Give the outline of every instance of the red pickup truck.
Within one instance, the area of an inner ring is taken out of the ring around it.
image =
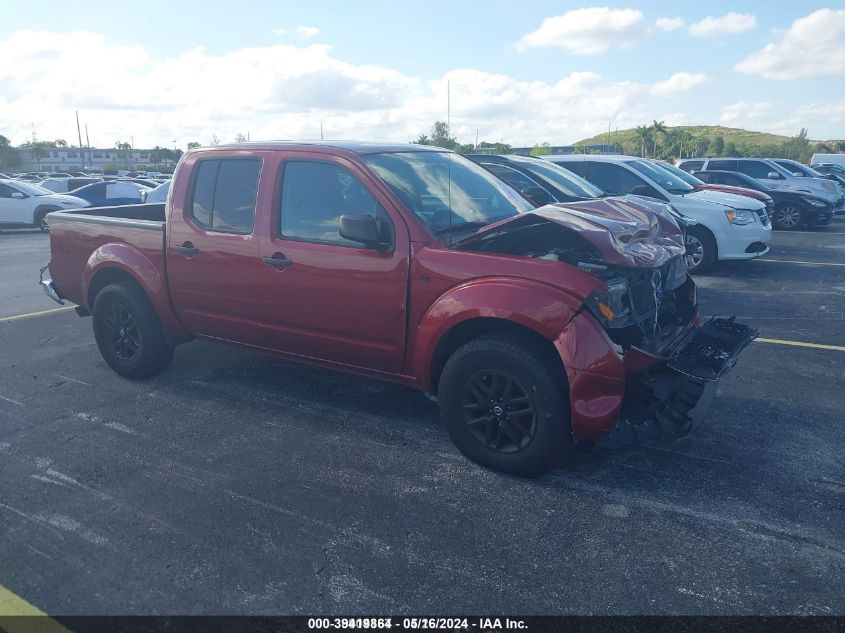
[[[166,369],[178,344],[197,338],[231,343],[274,355],[410,385],[435,396],[451,438],[467,457],[488,467],[524,476],[540,475],[564,460],[576,446],[608,436],[611,443],[683,435],[705,415],[718,380],[757,333],[727,318],[699,325],[695,283],[685,272],[683,235],[667,207],[615,197],[532,209],[529,203],[483,168],[455,153],[416,145],[277,142],[216,147],[186,152],[176,170],[166,203],[50,213],[48,217],[51,245],[50,278],[40,281],[51,298],[76,304],[79,315],[92,315],[94,335],[103,358],[120,376],[143,379]]]

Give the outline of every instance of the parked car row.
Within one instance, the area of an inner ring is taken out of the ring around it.
[[[835,172],[835,165],[830,170],[831,174],[824,174],[814,169],[788,159],[729,158],[718,158],[689,159],[679,161],[677,167],[705,183],[726,184],[765,193],[773,199],[774,210],[771,214],[774,226],[779,229],[790,230],[806,225],[827,225],[835,213],[845,213],[845,179]]]
[[[170,180],[165,178],[135,177],[124,176],[118,177],[88,175],[75,173],[68,174],[51,174],[46,178],[34,181],[24,176],[35,176],[39,174],[28,174],[0,177],[0,226],[37,226],[43,231],[50,230],[45,218],[48,212],[77,208],[130,205],[144,202],[147,194],[162,186],[163,192],[151,197],[150,202],[164,199]]]

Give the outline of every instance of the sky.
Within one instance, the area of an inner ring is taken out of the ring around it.
[[[18,145],[33,138],[78,144],[76,112],[92,146],[108,147],[125,140],[139,148],[233,141],[239,133],[254,139],[320,139],[349,139],[406,142],[430,131],[433,121],[448,119],[459,142],[502,141],[517,146],[569,144],[595,134],[661,120],[670,125],[722,125],[791,135],[806,127],[812,139],[845,138],[845,2],[572,2],[544,0],[297,0],[90,2],[42,2],[36,11],[31,1],[0,0],[0,132]]]

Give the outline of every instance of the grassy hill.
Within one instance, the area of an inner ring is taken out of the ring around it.
[[[762,132],[751,131],[743,129],[720,126],[702,126],[667,126],[667,131],[686,131],[696,138],[709,138],[712,142],[716,137],[721,136],[726,144],[733,143],[736,147],[754,145],[764,146],[771,145],[781,145],[791,137]],[[635,147],[639,145],[634,139],[635,130],[633,128],[610,133],[610,139],[612,143]],[[576,145],[607,144],[608,134],[604,133],[577,142]]]

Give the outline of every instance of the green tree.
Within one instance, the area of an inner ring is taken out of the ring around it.
[[[416,141],[412,142],[415,144],[426,145],[430,145],[432,144],[431,140],[428,135],[424,134],[421,134]]]
[[[130,143],[120,141],[116,141],[114,146],[118,153],[119,158],[122,159],[125,169],[129,169],[129,160],[131,153],[132,148]]]
[[[786,141],[783,148],[787,158],[791,158],[800,162],[806,162],[810,159],[812,152],[808,138],[807,130],[802,127],[798,134]]]
[[[652,126],[652,132],[653,136],[652,141],[653,143],[654,157],[657,157],[657,147],[658,137],[661,135],[666,135],[667,129],[663,121],[659,121],[654,120]]]
[[[542,143],[534,146],[530,153],[531,156],[537,157],[542,156],[549,155],[551,152],[550,144],[547,141]]]
[[[58,139],[54,142],[56,147],[67,147],[68,145],[67,141],[63,139]]]
[[[835,144],[836,152],[840,153],[845,152],[845,141],[837,141]]]
[[[245,135],[241,133],[237,133],[235,137],[235,142],[238,143],[244,143],[247,141],[247,137]]]
[[[730,156],[735,156],[738,154],[736,146],[734,142],[730,141],[725,144],[724,149],[724,153],[721,155]]]
[[[512,149],[511,145],[501,142],[497,142],[493,143],[489,142],[483,141],[478,144],[478,149],[490,150],[493,154],[507,154],[511,153]]]
[[[6,137],[0,134],[0,168],[4,169],[17,168],[21,163],[21,157],[19,151],[12,146],[10,140]]]
[[[165,155],[168,150],[157,145],[150,151],[150,158],[154,165],[157,170],[159,165],[165,158]]]
[[[695,141],[695,148],[696,156],[701,157],[706,155],[710,146],[711,142],[709,137],[704,136],[700,138]]]
[[[637,126],[634,131],[634,139],[640,146],[640,153],[641,157],[646,157],[646,148],[651,139],[651,131],[649,127],[644,125],[642,126]]]
[[[723,137],[720,135],[713,138],[713,153],[717,156],[722,156],[725,149],[725,142]]]
[[[458,145],[456,137],[450,136],[449,128],[447,123],[443,121],[435,121],[435,122],[432,128],[431,141],[431,145],[448,149],[455,149]]]
[[[188,142],[187,147],[188,150],[196,149],[202,146],[199,142],[191,141],[193,142]]]
[[[22,146],[28,149],[31,156],[36,160],[39,170],[41,170],[41,160],[49,155],[49,148],[55,146],[52,142],[36,141],[31,141],[22,145]]]

